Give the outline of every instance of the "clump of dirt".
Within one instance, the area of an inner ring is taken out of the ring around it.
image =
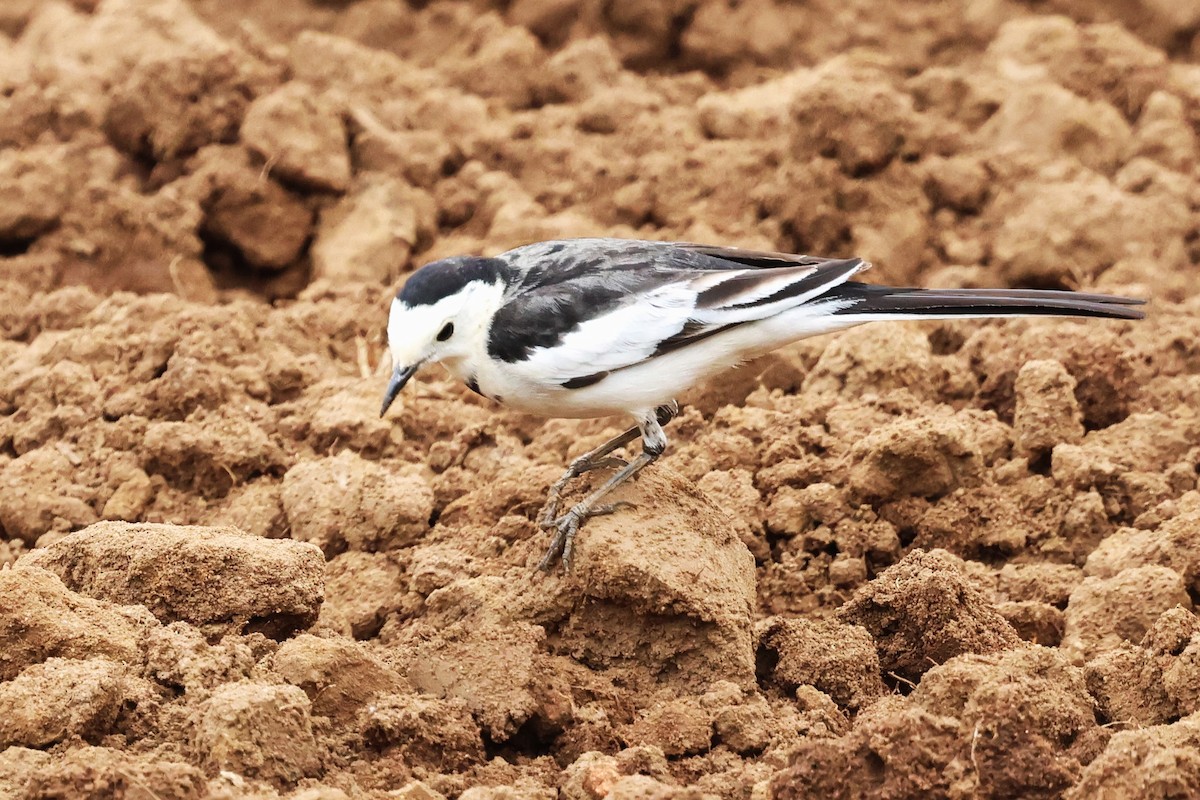
[[[1200,710],[1200,522],[1200,349],[1193,275],[1200,264],[1200,16],[1163,3],[694,2],[251,2],[235,11],[213,0],[13,2],[0,9],[0,795],[16,797],[572,798],[629,797],[1068,797],[1200,794],[1194,756]],[[387,367],[382,332],[390,295],[414,266],[442,256],[585,234],[681,239],[872,259],[880,282],[952,287],[1088,288],[1153,298],[1147,321],[948,322],[865,327],[788,347],[685,397],[665,458],[615,498],[629,503],[583,528],[571,574],[534,572],[547,540],[535,522],[547,488],[568,460],[618,432],[626,420],[544,421],[508,412],[438,374],[420,375],[383,420],[377,405]]]

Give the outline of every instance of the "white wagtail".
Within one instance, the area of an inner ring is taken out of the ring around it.
[[[930,290],[869,285],[848,279],[870,265],[859,258],[833,259],[683,243],[595,238],[540,242],[493,257],[454,257],[430,263],[412,274],[392,302],[387,331],[394,369],[383,399],[382,415],[421,365],[439,361],[475,392],[515,409],[549,417],[586,418],[622,414],[634,417],[636,426],[573,461],[551,490],[539,524],[556,532],[539,568],[550,569],[559,556],[569,570],[575,536],[584,519],[613,510],[602,498],[663,454],[667,441],[662,427],[678,412],[674,397],[723,371],[799,339],[879,320],[1038,315],[1139,319],[1141,300],[1096,294],[1043,290]],[[619,468],[600,488],[559,516],[561,492],[573,478],[601,466]],[[641,454],[627,462],[610,454],[641,436]]]

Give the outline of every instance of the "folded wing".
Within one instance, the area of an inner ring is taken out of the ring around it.
[[[516,290],[495,316],[489,335],[489,351],[538,383],[556,383],[572,389],[600,381],[611,372],[643,362],[735,327],[767,318],[812,301],[868,266],[860,259],[825,259],[684,244],[632,242],[629,247],[610,254],[604,266],[584,270],[573,267],[564,271],[537,269],[538,284]]]

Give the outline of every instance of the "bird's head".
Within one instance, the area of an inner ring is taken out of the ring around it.
[[[394,369],[383,399],[381,417],[408,381],[424,363],[447,362],[466,356],[473,341],[486,330],[488,320],[502,292],[507,265],[498,259],[464,256],[444,259],[426,265],[412,274],[392,302],[387,329],[388,345],[392,356]]]

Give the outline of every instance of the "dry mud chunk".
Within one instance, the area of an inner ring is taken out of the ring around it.
[[[538,712],[545,713],[554,680],[547,673],[549,664],[542,651],[545,634],[541,628],[526,623],[488,624],[473,621],[469,624],[458,623],[425,640],[414,642],[405,657],[409,658],[407,675],[412,684],[421,691],[461,702],[466,706],[492,741],[506,741],[528,720]]]
[[[1170,263],[1180,257],[1189,221],[1177,204],[1161,196],[1125,193],[1097,174],[1084,172],[1071,179],[1023,181],[1010,190],[999,191],[983,217],[998,226],[992,246],[994,261],[1002,278],[1013,285],[1070,285],[1083,278],[1098,276],[1122,259],[1135,257]]]
[[[1014,601],[1036,601],[1060,608],[1065,608],[1071,592],[1083,577],[1080,568],[1070,564],[1030,563],[1026,564],[1006,564],[997,575],[997,589],[1003,598]]]
[[[282,504],[279,484],[271,480],[258,480],[232,489],[223,506],[211,519],[214,524],[230,526],[262,538],[284,538],[289,530]],[[113,519],[107,513],[110,503],[105,506],[106,518]],[[127,522],[134,520],[123,517]]]
[[[1156,530],[1143,530],[1132,528],[1123,528],[1102,540],[1088,557],[1084,570],[1087,575],[1108,578],[1130,568],[1155,565],[1170,568],[1181,575],[1190,588],[1200,588],[1200,508],[1190,508],[1164,522]]]
[[[985,485],[957,491],[941,499],[918,519],[914,545],[929,549],[941,547],[958,554],[977,557],[1018,554],[1027,548],[1029,540],[1043,533],[1045,524],[1032,514],[1010,486]]]
[[[69,183],[65,167],[60,163],[66,154],[62,148],[31,148],[27,150],[8,149],[0,152],[0,243],[20,243],[32,240],[57,224],[68,202]]]
[[[379,418],[378,381],[374,379],[357,379],[338,378],[319,382],[299,381],[305,387],[304,398],[297,404],[301,412],[288,421],[296,438],[303,438],[314,451],[325,452],[348,449],[368,457],[384,454],[399,445],[405,434],[404,428],[391,420]],[[356,332],[361,323],[355,323]]]
[[[617,84],[622,77],[622,67],[608,41],[601,36],[575,41],[568,44],[552,56],[547,65],[549,80],[546,89],[550,95],[575,103],[589,96],[598,89]]]
[[[966,749],[958,721],[954,718],[940,717],[898,697],[882,698],[859,715],[851,732],[839,738],[805,737],[792,749],[789,767],[774,774],[769,781],[768,795],[772,799],[844,797],[947,797],[952,779],[945,769],[953,758]]]
[[[806,532],[812,524],[838,526],[852,510],[843,490],[833,484],[825,482],[808,482],[803,487],[782,486],[776,491],[767,510],[767,519],[770,530],[792,536]]]
[[[670,757],[707,752],[721,744],[738,753],[759,753],[775,741],[785,741],[789,738],[787,729],[794,718],[776,714],[760,693],[747,694],[730,682],[717,682],[704,694],[656,701],[638,713],[636,719],[622,730],[621,739],[636,748],[641,748]],[[790,703],[786,705],[796,712],[801,703]]]
[[[1192,715],[1172,724],[1118,732],[1113,735],[1103,752],[1088,764],[1077,783],[1064,796],[1069,800],[1084,800],[1091,798],[1153,797],[1158,798],[1194,797],[1200,794],[1200,715]]]
[[[196,54],[213,59],[230,51],[231,45],[215,31],[202,22],[185,0],[108,0],[100,4],[93,0],[72,3],[78,8],[96,12],[90,16],[62,13],[62,9],[32,18],[30,27],[49,26],[56,35],[47,37],[45,30],[26,30],[26,35],[45,37],[36,40],[38,45],[73,67],[88,65],[108,84],[119,82],[135,64],[158,58]]]
[[[210,644],[199,629],[185,622],[177,622],[150,630],[144,645],[146,650],[145,673],[157,683],[179,689],[196,697],[205,697],[217,686],[247,677],[253,670],[268,642],[261,637],[226,636],[219,643]]]
[[[265,70],[231,49],[222,53],[198,55],[178,52],[138,61],[114,91],[104,124],[105,130],[114,143],[126,151],[142,157],[169,160],[195,151],[208,144],[233,141],[251,97],[267,87],[269,80]]]
[[[239,682],[220,687],[199,708],[196,715],[195,745],[209,769],[230,771],[241,775],[290,784],[319,772],[322,754],[313,734],[309,700],[303,690],[294,686],[279,686],[250,682]]]
[[[701,4],[690,18],[680,42],[683,57],[690,63],[718,72],[728,69],[731,65],[758,64],[778,64],[785,58],[795,41],[791,21],[783,17],[787,8],[760,1],[733,4],[717,3]]]
[[[941,415],[899,420],[872,431],[855,444],[851,453],[850,484],[858,493],[869,497],[888,498],[905,495],[932,496],[945,494],[963,485],[977,482],[983,471],[981,449],[976,440],[976,420],[967,414]]]
[[[479,727],[462,701],[438,698],[426,695],[394,694],[379,697],[359,716],[365,742],[383,756],[399,756],[405,763],[427,765],[441,771],[459,771],[484,760],[484,746]]]
[[[1193,612],[1181,607],[1175,607],[1162,614],[1153,624],[1141,641],[1141,646],[1158,655],[1180,655],[1200,631],[1200,619]]]
[[[616,758],[610,755],[592,751],[583,754],[564,769],[561,791],[564,800],[597,800],[608,797],[614,786],[623,776]]]
[[[763,535],[763,515],[761,496],[755,487],[752,473],[744,469],[715,470],[704,475],[697,483],[697,487],[729,515],[731,524],[739,537],[757,559],[766,560],[770,555],[769,547]]]
[[[1178,605],[1190,609],[1192,604],[1179,573],[1165,567],[1147,566],[1127,569],[1109,578],[1088,577],[1072,592],[1065,614],[1065,626],[1062,648],[1076,658],[1083,660],[1105,651],[1118,648],[1122,642],[1138,642],[1162,613]]]
[[[90,503],[89,491],[72,480],[76,471],[67,455],[57,448],[43,447],[28,452],[0,467],[0,525],[7,534],[32,546],[40,536],[48,532],[65,532],[83,527],[96,521],[98,516]]]
[[[314,279],[324,278],[334,281],[364,281],[378,283],[390,283],[409,267],[413,249],[431,234],[436,213],[430,196],[388,175],[367,175],[362,178],[352,194],[321,213],[311,251]]]
[[[247,147],[265,159],[271,172],[278,174],[283,181],[322,191],[343,192],[348,188],[351,177],[351,167],[346,138],[347,134],[337,105],[305,83],[293,81],[252,102],[241,125],[241,138]]]
[[[473,20],[441,62],[445,71],[455,83],[471,93],[499,99],[512,109],[529,107],[537,96],[539,86],[544,78],[546,55],[535,37],[525,28],[507,25],[495,12],[488,12]]]
[[[53,760],[49,753],[39,750],[15,746],[0,749],[0,796],[15,798],[22,796],[21,792],[27,786],[32,775],[51,764]]]
[[[880,678],[879,660],[872,637],[861,627],[833,621],[773,618],[762,624],[759,634],[759,661],[775,662],[771,674],[774,680],[789,690],[801,685],[811,685],[828,695],[842,707],[854,712],[866,706],[886,692]]]
[[[359,174],[374,172],[403,178],[414,186],[430,189],[462,165],[463,155],[456,144],[435,131],[422,130],[410,131],[395,131],[389,129],[376,120],[355,108],[352,112],[353,134],[352,151],[353,161]],[[434,206],[429,209],[436,214],[439,210]]]
[[[817,363],[804,379],[803,392],[834,392],[853,396],[861,393],[880,394],[892,389],[906,388],[924,396],[934,391],[940,375],[933,358],[928,336],[913,326],[874,326],[868,325],[841,333],[826,346]]]
[[[1003,62],[1042,66],[1051,80],[1084,97],[1108,100],[1128,119],[1135,119],[1151,93],[1166,82],[1169,65],[1163,52],[1147,45],[1123,27],[1116,25],[1081,25],[1063,16],[1033,15],[1006,21],[988,47],[986,58],[1003,70]],[[1073,0],[1059,0],[1056,4],[1062,7]]]
[[[1075,395],[1076,382],[1061,362],[1050,360],[1032,360],[1022,366],[1015,383],[1014,431],[1016,448],[1026,453],[1044,452],[1063,442],[1074,444],[1082,440],[1084,431],[1081,411]]]
[[[1073,20],[1084,22],[1119,23],[1090,25],[1084,29],[1089,32],[1103,32],[1128,48],[1149,51],[1163,61],[1162,53],[1137,39],[1134,34],[1158,47],[1170,49],[1189,34],[1194,32],[1200,22],[1200,9],[1190,4],[1173,3],[1168,0],[1133,0],[1112,5],[1098,5],[1082,0],[1053,0],[1048,7],[1059,13],[1069,15]],[[1097,74],[1092,74],[1087,68],[1100,59],[1094,54],[1085,53],[1081,63],[1076,65],[1082,79],[1117,92],[1118,88],[1110,86],[1125,74],[1117,71],[1123,67],[1130,72],[1135,86],[1130,89],[1135,92],[1138,83],[1143,83],[1148,79],[1138,74],[1137,64],[1119,60]]]
[[[798,70],[786,73],[777,78],[724,92],[707,92],[698,101],[699,122],[706,135],[718,139],[757,139],[778,135],[787,125],[790,105],[796,92],[813,80],[813,74],[807,71]]]
[[[940,551],[927,552],[917,549],[860,589],[837,614],[843,622],[862,626],[874,637],[882,670],[915,681],[930,668],[962,653],[989,653],[1021,646],[1021,641],[1011,626],[964,575],[948,555]]]
[[[758,693],[746,693],[728,681],[718,681],[706,692],[653,703],[639,713],[633,722],[623,728],[619,737],[633,748],[662,758],[709,752],[722,744],[736,753],[758,753],[773,745],[788,744],[797,739],[803,726],[799,720],[809,699],[787,700],[774,708]],[[827,697],[809,688],[811,692],[822,698],[829,708],[817,712],[827,711],[835,717],[841,716]],[[626,751],[626,766],[634,759],[634,753]],[[816,722],[809,732],[816,735]]]
[[[11,680],[27,666],[41,662],[51,657],[78,658],[102,656],[133,665],[140,661],[140,641],[155,622],[143,609],[121,607],[80,595],[68,590],[55,575],[22,562],[20,569],[0,570],[0,681]]]
[[[1149,158],[1175,171],[1186,174],[1195,168],[1200,150],[1200,144],[1187,119],[1183,101],[1175,95],[1165,91],[1156,91],[1149,97],[1139,118],[1132,149],[1132,156]]]
[[[978,160],[969,156],[954,156],[949,158],[933,157],[924,162],[926,176],[924,188],[930,200],[937,207],[949,207],[961,212],[970,213],[978,212],[983,205],[991,188],[991,179],[986,167]]]
[[[880,71],[853,67],[842,59],[833,59],[820,66],[816,80],[796,93],[792,107],[795,129],[793,149],[797,156],[833,155],[846,174],[859,175],[881,169],[904,148],[916,148],[917,121],[911,97],[896,90],[886,75]]]
[[[1147,726],[1166,723],[1178,715],[1178,708],[1165,691],[1161,660],[1145,648],[1134,646],[1112,650],[1102,653],[1087,663],[1084,669],[1089,692],[1096,700],[1098,711],[1109,721]]]
[[[155,491],[149,476],[142,470],[136,467],[130,467],[124,474],[119,483],[104,504],[101,515],[105,520],[117,520],[133,522],[139,520],[147,507],[154,498]]]
[[[627,483],[612,498],[637,503],[637,508],[590,520],[577,539],[571,584],[586,597],[561,624],[559,645],[573,652],[576,657],[598,666],[637,665],[651,674],[686,685],[705,686],[717,676],[742,685],[754,680],[751,610],[754,602],[754,560],[718,509],[713,508],[691,483],[662,468],[644,473],[636,483]]]
[[[1088,168],[1110,174],[1119,166],[1132,138],[1132,130],[1120,113],[1106,102],[1087,100],[1056,84],[1036,83],[1015,86],[998,110],[979,131],[979,135],[998,151],[1035,152],[1048,159],[1057,158],[1063,153],[1071,155]]]
[[[317,545],[330,555],[349,549],[378,550],[410,546],[418,541],[428,529],[434,506],[434,495],[428,481],[418,474],[398,475],[379,463],[365,460],[353,452],[344,451],[333,457],[299,463],[285,474],[282,486],[282,502],[294,537]]]
[[[172,482],[207,496],[223,496],[239,481],[266,473],[283,471],[284,455],[278,444],[258,425],[224,406],[214,416],[200,421],[192,420],[181,422],[152,422],[147,426],[141,446],[142,464],[148,473],[162,475]]]
[[[324,561],[317,547],[289,540],[264,540],[230,528],[221,528],[101,522],[28,555],[25,563],[57,573],[71,589],[86,595],[120,603],[144,605],[163,622],[181,620],[197,624],[236,622],[279,637],[311,625],[321,606]]]
[[[338,612],[346,619],[356,640],[370,638],[378,633],[388,615],[403,604],[408,582],[403,566],[392,554],[349,551],[332,558],[325,567],[325,606]]]
[[[58,281],[62,284],[83,284],[99,291],[173,292],[198,300],[214,300],[213,281],[201,258],[203,247],[197,233],[199,211],[194,204],[161,193],[146,195],[122,185],[95,180],[75,194],[63,215],[61,227],[43,239],[47,247],[54,246],[58,263]]]
[[[1184,649],[1163,670],[1163,687],[1167,695],[1182,713],[1194,713],[1200,710],[1200,636],[1194,636]]]
[[[31,773],[22,798],[71,798],[75,800],[106,800],[144,796],[154,800],[200,800],[204,795],[204,774],[198,767],[162,756],[136,755],[114,748],[85,746],[73,748]]]
[[[1059,445],[1052,453],[1052,476],[1059,482],[1082,490],[1091,486],[1104,486],[1116,482],[1122,473],[1137,472],[1158,473],[1187,458],[1194,445],[1198,431],[1194,419],[1177,411],[1170,413],[1155,411],[1134,413],[1114,425],[1089,432],[1080,445]]]
[[[123,684],[125,667],[104,659],[82,661],[53,658],[29,667],[12,680],[0,684],[0,747],[13,746],[44,747],[75,736],[94,742],[108,732],[124,699]]]
[[[633,745],[651,745],[659,748],[669,757],[698,754],[709,750],[713,741],[713,721],[711,713],[706,713],[701,707],[697,698],[682,698],[671,702],[656,704],[642,714],[626,731],[623,738]]]
[[[978,398],[1002,418],[1011,419],[1014,410],[1016,378],[1022,366],[1031,359],[1049,359],[1061,361],[1077,382],[1075,395],[1080,404],[1086,427],[1090,429],[1106,429],[1128,418],[1131,402],[1142,390],[1139,364],[1119,324],[1104,324],[1093,321],[1015,322],[1006,324],[973,328],[961,351],[969,360],[981,381]]]
[[[1081,765],[1068,749],[1079,736],[1096,728],[1090,698],[1084,689],[1082,675],[1054,651],[1044,648],[1024,648],[1000,654],[961,656],[929,671],[909,698],[886,697],[860,713],[850,733],[838,739],[806,739],[793,752],[791,766],[771,779],[771,797],[947,797],[964,791],[969,795],[1005,797],[1053,796],[1071,784]]]
[[[1064,615],[1062,611],[1048,604],[1036,601],[1010,601],[997,604],[997,609],[1023,640],[1036,644],[1052,647],[1058,646],[1062,639],[1065,627]]]
[[[928,671],[909,699],[934,714],[957,718],[964,736],[961,744],[969,749],[983,795],[992,796],[1023,797],[1050,795],[1071,785],[1081,765],[1071,747],[1080,736],[1096,728],[1092,700],[1086,689],[1083,672],[1072,666],[1056,649],[1030,647],[992,655],[965,655]],[[1040,766],[1034,771],[1027,767],[1033,762]]]
[[[305,203],[248,162],[243,155],[234,151],[205,151],[192,180],[205,182],[208,190],[200,200],[204,215],[202,230],[215,240],[235,249],[251,266],[271,270],[282,270],[299,258],[311,234],[314,214]]]
[[[409,689],[407,681],[371,656],[363,646],[357,643],[338,639],[324,639],[305,634],[283,643],[272,659],[272,670],[286,681],[305,690],[313,704],[313,712],[342,722],[352,719],[378,694],[402,692]]]

